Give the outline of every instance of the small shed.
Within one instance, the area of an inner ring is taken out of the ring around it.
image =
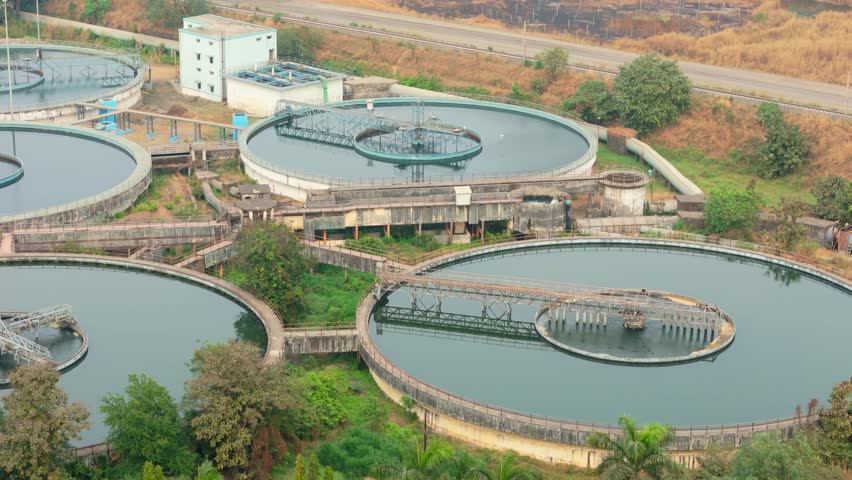
[[[797,223],[806,227],[807,231],[807,238],[822,245],[830,248],[834,242],[834,232],[837,222],[813,217],[806,216],[798,218],[796,222]]]
[[[240,200],[263,199],[269,199],[271,196],[271,189],[269,185],[261,184],[243,184],[238,186],[238,195]]]
[[[680,212],[684,211],[689,212],[703,212],[704,206],[707,198],[703,195],[676,195],[675,197],[677,201],[677,211]]]

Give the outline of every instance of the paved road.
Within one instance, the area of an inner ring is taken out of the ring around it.
[[[493,50],[519,56],[523,53],[522,34],[513,31],[497,30],[442,21],[325,4],[312,0],[256,0],[258,10],[269,12],[281,12],[286,16],[335,24],[351,31],[350,24],[371,25],[375,35],[382,35],[381,28],[393,33],[413,34],[423,39]],[[852,99],[846,99],[851,95],[847,87],[819,82],[798,79],[749,70],[720,67],[688,62],[679,62],[681,67],[697,86],[755,95],[805,105],[818,106],[842,112],[846,109],[852,114]],[[607,48],[571,43],[538,37],[528,38],[528,55],[532,56],[543,49],[557,46],[569,49],[572,63],[616,71],[618,66],[635,58],[635,54]],[[253,5],[253,0],[213,0],[216,4],[224,6]]]

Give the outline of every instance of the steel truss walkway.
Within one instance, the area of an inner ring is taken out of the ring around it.
[[[23,313],[0,313],[0,350],[0,354],[11,353],[16,362],[41,363],[52,361],[52,357],[48,349],[24,337],[22,333],[28,331],[34,331],[43,326],[50,325],[68,326],[77,324],[69,305],[58,305],[35,311]]]
[[[717,306],[695,302],[682,296],[646,290],[606,289],[598,287],[523,279],[457,273],[433,272],[428,275],[421,275],[390,269],[379,271],[378,280],[381,290],[406,289],[412,296],[412,300],[416,302],[418,296],[429,295],[436,297],[438,305],[441,297],[452,297],[480,301],[485,312],[494,304],[505,304],[507,318],[511,317],[511,305],[520,304],[547,308],[548,320],[566,321],[569,310],[575,312],[578,324],[582,315],[583,322],[598,323],[602,320],[606,326],[607,315],[615,315],[623,318],[627,328],[643,328],[646,321],[658,321],[668,326],[718,331],[728,318]]]
[[[481,316],[467,315],[443,312],[436,308],[427,310],[416,308],[409,308],[390,306],[383,306],[375,311],[373,319],[378,326],[388,325],[412,327],[424,329],[492,337],[536,343],[542,343],[541,337],[537,332],[533,323],[516,321],[505,318],[497,318],[485,315]]]

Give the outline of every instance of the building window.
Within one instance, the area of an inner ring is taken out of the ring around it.
[[[202,86],[201,82],[196,82],[197,88],[199,90],[201,90]]]
[[[214,71],[210,70],[212,71],[209,71],[210,76],[211,75],[214,75]]]
[[[214,57],[212,56],[207,57],[209,58],[209,63],[212,64],[214,63]]]
[[[214,44],[212,43],[214,42],[210,41],[207,43],[211,46]]]
[[[196,41],[198,43],[200,43],[200,39],[197,38]]]
[[[196,53],[196,58],[199,62],[201,59],[201,55],[200,53]]]
[[[256,41],[261,41],[262,37],[258,37],[257,36]]]
[[[215,90],[214,85],[210,85],[209,88],[211,93],[215,93],[214,90]]]
[[[272,39],[272,35],[267,35],[266,39],[267,38],[268,39]]]
[[[201,68],[199,67],[197,67],[197,72],[201,72]]]

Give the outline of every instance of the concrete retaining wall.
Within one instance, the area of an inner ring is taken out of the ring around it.
[[[359,338],[356,330],[339,331],[332,330],[326,331],[298,332],[286,332],[284,339],[284,349],[285,355],[313,354],[332,353],[340,353],[357,352],[359,347]]]
[[[221,228],[216,224],[202,225],[159,225],[154,224],[133,226],[125,229],[109,228],[74,229],[50,231],[14,232],[15,238],[15,248],[17,252],[24,252],[51,251],[63,243],[72,242],[85,247],[98,248],[133,248],[146,244],[157,244],[165,246],[213,243],[217,235],[217,229]]]
[[[304,255],[319,263],[338,266],[344,268],[370,273],[376,273],[378,264],[386,260],[382,257],[366,254],[351,250],[330,246],[322,246],[315,242],[304,243]]]
[[[134,40],[144,45],[159,46],[164,46],[170,49],[177,50],[179,45],[177,41],[105,27],[56,17],[47,16],[42,14],[40,15],[41,23],[43,24],[61,27],[89,30],[98,35],[124,40]],[[24,12],[19,12],[20,19],[36,23],[37,17],[34,13]]]

